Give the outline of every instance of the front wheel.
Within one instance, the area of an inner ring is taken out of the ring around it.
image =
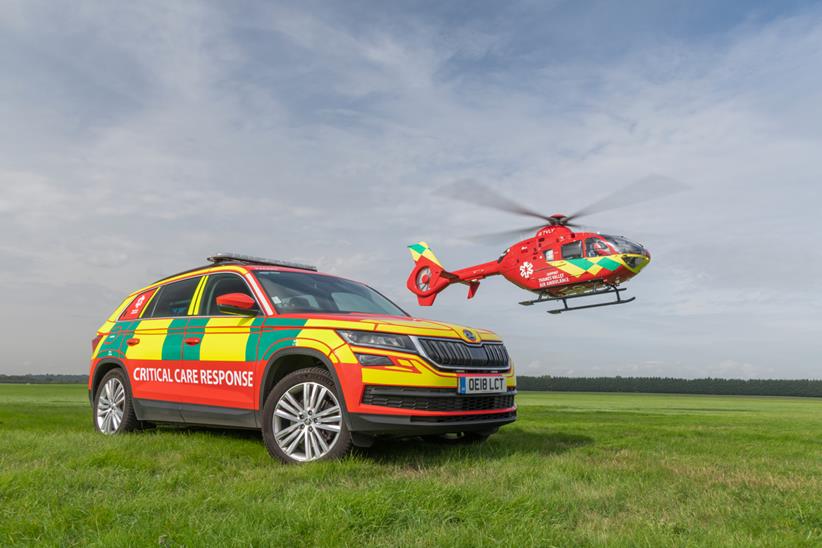
[[[340,403],[341,397],[337,393],[332,379],[326,370],[319,368],[310,368],[296,371],[284,377],[272,390],[266,399],[263,410],[263,438],[270,455],[286,463],[296,463],[341,458],[351,449],[352,439],[344,420]]]
[[[133,408],[130,388],[125,373],[120,369],[113,369],[104,376],[95,395],[93,413],[94,425],[98,432],[108,435],[113,435],[135,430],[139,424]]]

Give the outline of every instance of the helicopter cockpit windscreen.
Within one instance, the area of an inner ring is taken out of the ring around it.
[[[601,235],[601,237],[613,246],[619,253],[642,254],[646,253],[645,249],[640,245],[620,236]]]

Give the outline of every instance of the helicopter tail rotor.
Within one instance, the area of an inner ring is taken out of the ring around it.
[[[420,306],[428,306],[432,305],[438,293],[454,282],[460,280],[457,276],[445,270],[426,242],[419,242],[408,247],[415,262],[414,267],[407,281],[407,288],[417,296]]]

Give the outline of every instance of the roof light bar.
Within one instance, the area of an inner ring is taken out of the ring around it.
[[[246,255],[228,252],[219,252],[207,258],[208,261],[215,264],[230,262],[240,262],[250,264],[256,264],[278,266],[313,271],[318,271],[317,267],[305,264]]]

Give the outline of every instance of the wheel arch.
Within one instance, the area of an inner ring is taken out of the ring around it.
[[[335,386],[343,413],[343,417],[347,426],[350,426],[347,405],[340,380],[331,360],[321,352],[315,349],[299,347],[292,347],[279,350],[270,357],[264,371],[260,388],[258,406],[258,422],[262,425],[262,412],[266,398],[277,383],[288,374],[303,369],[318,367],[327,370]]]
[[[126,376],[126,382],[130,383],[127,370],[124,364],[120,360],[113,358],[109,358],[104,361],[102,361],[95,366],[92,377],[91,387],[89,393],[89,398],[92,405],[94,404],[94,398],[100,383],[104,376],[110,371],[117,368],[122,369]]]

